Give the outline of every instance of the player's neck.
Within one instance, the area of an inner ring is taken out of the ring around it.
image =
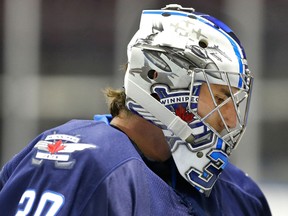
[[[152,160],[161,161],[166,161],[171,155],[168,145],[161,129],[151,123],[140,117],[136,115],[132,114],[126,115],[128,114],[121,113],[120,115],[112,119],[111,124],[117,127],[123,131],[135,143],[141,152],[148,158]]]

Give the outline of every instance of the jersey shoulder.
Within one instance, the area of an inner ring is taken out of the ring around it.
[[[5,166],[2,175],[7,175],[12,172],[22,161],[22,165],[25,165],[23,159],[31,158],[31,165],[40,165],[43,163],[55,163],[56,168],[67,169],[71,169],[77,162],[77,165],[86,163],[95,162],[100,163],[101,167],[109,169],[108,165],[116,164],[121,161],[131,157],[141,158],[126,135],[120,131],[103,122],[91,120],[72,120],[64,124],[48,130],[39,135],[33,140],[20,152],[13,157]]]
[[[35,144],[34,148],[37,152],[35,157],[37,160],[37,153],[42,154],[46,152],[41,159],[46,160],[57,161],[58,165],[63,160],[63,168],[76,165],[79,168],[84,168],[89,164],[90,169],[97,169],[97,173],[105,175],[105,173],[119,165],[127,160],[140,157],[130,140],[124,133],[104,123],[91,120],[73,120],[65,124],[45,132],[42,139]],[[96,166],[91,166],[91,163],[98,165]],[[52,158],[48,158],[50,154]]]

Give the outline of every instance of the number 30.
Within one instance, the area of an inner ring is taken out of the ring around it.
[[[50,203],[50,207],[46,215],[49,216],[55,216],[63,205],[65,200],[63,195],[52,191],[45,191],[41,196],[41,197],[39,202],[35,213],[34,216],[40,216],[44,209],[46,204],[49,202]],[[16,216],[25,216],[29,214],[34,204],[36,194],[35,190],[33,190],[29,189],[24,192],[22,196],[18,205],[18,210],[16,214]],[[27,200],[25,206],[20,209],[19,206],[23,205],[26,200]]]

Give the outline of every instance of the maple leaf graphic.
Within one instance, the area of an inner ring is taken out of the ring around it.
[[[181,105],[180,104],[176,110],[175,109],[175,114],[181,118],[183,120],[188,123],[192,122],[192,121],[194,117],[195,116],[191,113],[187,112],[185,108]]]
[[[48,151],[52,154],[54,154],[61,150],[63,150],[65,147],[65,145],[63,145],[62,140],[60,140],[56,141],[56,142],[52,144],[48,144]]]

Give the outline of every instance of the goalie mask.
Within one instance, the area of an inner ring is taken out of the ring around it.
[[[202,193],[209,194],[219,175],[228,163],[228,157],[239,142],[245,130],[253,78],[248,69],[245,53],[239,41],[230,28],[218,20],[211,16],[195,12],[193,8],[183,8],[179,5],[171,4],[160,10],[143,10],[141,18],[140,27],[128,45],[128,65],[124,85],[127,98],[126,104],[129,109],[162,129],[170,148],[179,173],[192,185]],[[200,105],[204,89],[209,96],[210,107]],[[216,88],[225,89],[224,97],[218,98]],[[211,120],[215,116],[219,119],[221,127],[217,127]],[[224,111],[228,105],[230,110],[230,121]]]

